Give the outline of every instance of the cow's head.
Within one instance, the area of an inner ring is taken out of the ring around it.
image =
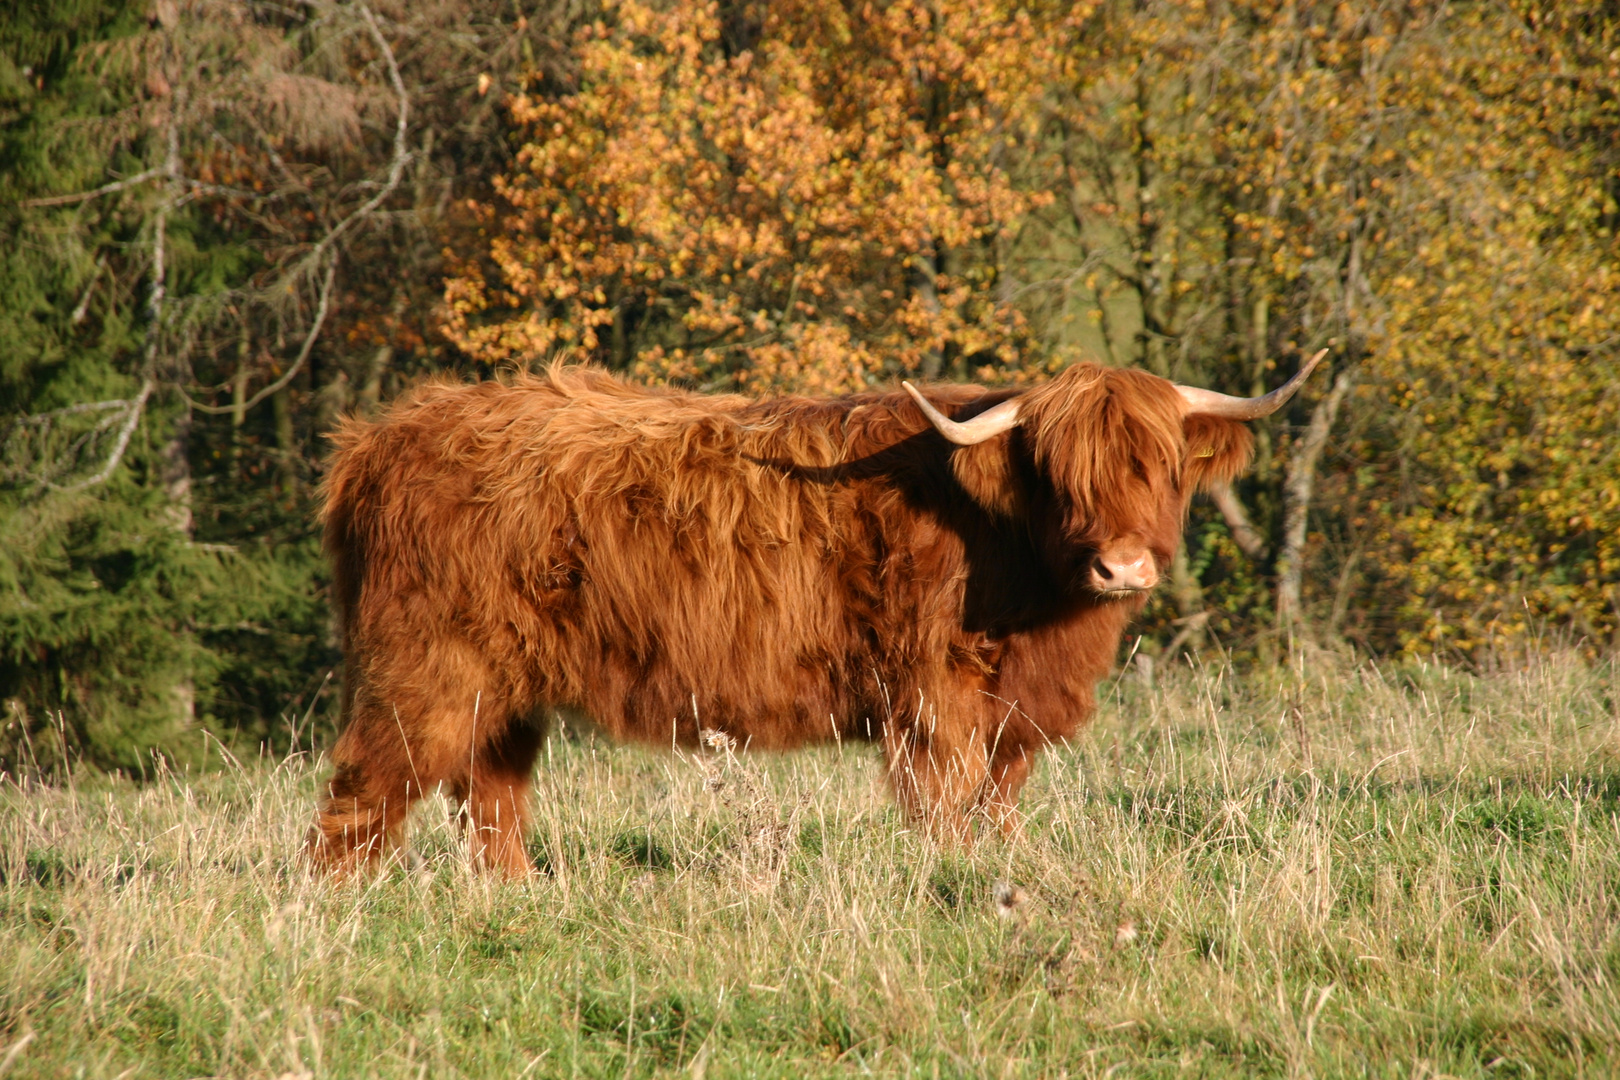
[[[1235,476],[1248,464],[1254,442],[1245,422],[1272,414],[1289,400],[1325,355],[1325,349],[1311,358],[1287,384],[1259,398],[1240,398],[1175,383],[1140,371],[1077,364],[1043,385],[961,421],[948,419],[908,382],[904,385],[932,424],[949,441],[973,451],[955,455],[956,474],[976,499],[995,512],[1028,514],[1035,538],[1056,570],[1075,588],[1103,597],[1131,598],[1145,595],[1169,569],[1192,493]]]

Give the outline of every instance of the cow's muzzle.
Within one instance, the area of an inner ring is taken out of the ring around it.
[[[1097,555],[1092,560],[1087,572],[1087,583],[1094,592],[1104,595],[1128,595],[1147,591],[1158,585],[1159,575],[1153,556],[1144,549],[1133,552],[1111,552]]]

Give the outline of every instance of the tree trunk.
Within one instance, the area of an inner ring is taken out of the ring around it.
[[[383,390],[383,379],[393,359],[394,351],[393,346],[385,344],[379,347],[375,352],[368,367],[366,380],[362,386],[359,396],[363,412],[368,414],[374,411],[380,402]]]
[[[251,359],[251,334],[249,321],[244,317],[240,325],[236,370],[232,378],[231,445],[231,457],[232,467],[237,479],[241,479],[241,461],[243,449],[243,430],[246,414],[245,406]]]
[[[172,526],[188,542],[193,536],[192,477],[188,454],[192,415],[189,408],[185,408],[175,418],[172,431],[161,452],[161,477],[167,504],[166,511]]]
[[[167,293],[167,234],[169,214],[178,206],[183,192],[179,151],[180,108],[186,92],[173,61],[172,26],[165,29],[163,66],[171,86],[178,87],[168,106],[164,170],[166,177],[165,192],[155,221],[153,249],[153,293],[150,304],[151,316],[146,355],[146,370],[149,378],[168,377],[183,385],[184,368],[171,356],[165,363],[161,357]],[[191,545],[194,530],[192,473],[189,458],[189,445],[193,415],[190,406],[183,401],[168,437],[160,452],[159,475],[166,501],[166,516],[184,544]],[[171,687],[177,719],[183,731],[195,727],[195,681],[187,671]],[[192,630],[176,627],[174,632],[189,636]]]
[[[382,398],[385,378],[394,360],[395,352],[393,344],[384,344],[375,351],[368,368],[366,378],[359,392],[359,401],[363,413],[369,415],[375,411]],[[391,308],[392,324],[397,325],[406,307],[407,293],[403,289],[396,296]],[[616,319],[615,330],[617,334],[618,324]]]
[[[1261,396],[1269,390],[1266,363],[1269,352],[1269,299],[1263,296],[1256,300],[1253,309],[1250,342],[1251,384],[1248,392],[1252,396]],[[1267,424],[1256,424],[1255,429],[1255,449],[1253,474],[1263,482],[1273,476],[1273,452],[1271,426]]]
[[[171,525],[187,546],[191,543],[194,532],[192,489],[192,472],[189,460],[189,442],[193,416],[189,407],[183,407],[175,418],[172,429],[160,452],[160,477],[166,501],[165,512]],[[183,731],[195,727],[195,684],[190,676],[182,676],[171,687],[176,716]]]
[[[1277,612],[1279,625],[1291,631],[1298,629],[1302,621],[1302,587],[1304,548],[1307,536],[1307,524],[1317,465],[1338,412],[1353,383],[1352,375],[1347,369],[1338,375],[1330,392],[1316,406],[1305,434],[1294,446],[1288,460],[1284,489],[1285,496],[1283,538],[1278,561]]]
[[[290,386],[284,386],[271,396],[275,438],[278,452],[281,490],[288,495],[295,493],[298,486],[298,478],[296,464],[297,457]]]
[[[1204,594],[1200,583],[1192,570],[1187,554],[1185,541],[1177,544],[1171,567],[1171,589],[1180,617],[1176,622],[1184,628],[1165,655],[1184,642],[1194,653],[1204,646],[1204,627],[1207,622]]]
[[[912,292],[920,298],[928,314],[936,317],[942,312],[935,281],[940,270],[939,259],[936,246],[932,238],[927,238],[923,250],[912,258]],[[937,346],[930,346],[924,354],[921,371],[923,377],[929,379],[937,378],[942,370],[943,354]]]
[[[1164,347],[1166,336],[1157,309],[1159,294],[1158,267],[1156,263],[1160,218],[1155,206],[1154,173],[1151,158],[1154,152],[1153,137],[1146,126],[1150,110],[1149,90],[1145,73],[1139,65],[1136,78],[1136,110],[1134,158],[1137,211],[1136,249],[1132,280],[1140,311],[1139,353],[1141,366],[1167,379],[1170,373]]]

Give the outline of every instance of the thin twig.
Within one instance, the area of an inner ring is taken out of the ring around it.
[[[64,195],[44,197],[23,201],[19,205],[26,208],[65,205],[82,202],[129,188],[164,175],[166,168],[161,167],[148,170],[125,179],[108,183],[90,191]]]
[[[182,182],[190,189],[194,195],[210,195],[227,198],[261,199],[266,197],[264,193],[254,191],[250,189],[227,186],[208,183],[190,178],[183,178]]]

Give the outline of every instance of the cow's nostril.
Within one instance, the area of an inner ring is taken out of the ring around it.
[[[1101,592],[1138,592],[1150,589],[1157,583],[1158,576],[1152,558],[1145,552],[1127,553],[1121,554],[1099,554],[1093,557],[1090,567],[1091,588]]]

